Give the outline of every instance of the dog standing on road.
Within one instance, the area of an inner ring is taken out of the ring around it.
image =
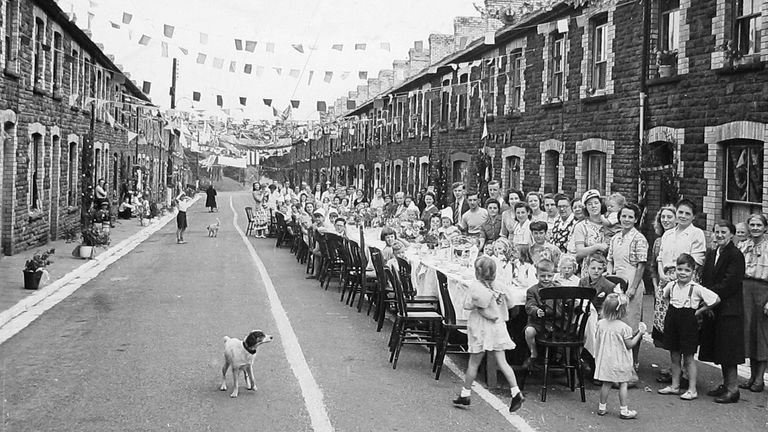
[[[207,226],[208,234],[209,237],[217,237],[220,225],[220,221],[219,218],[216,218],[216,222],[213,224]]]
[[[234,389],[230,396],[234,398],[238,396],[239,389],[238,382],[238,375],[239,371],[243,371],[246,386],[248,390],[256,390],[253,372],[253,364],[257,347],[262,344],[273,341],[273,336],[266,334],[260,330],[253,330],[248,335],[243,342],[236,338],[224,337],[225,345],[224,357],[225,361],[222,371],[222,382],[220,388],[221,391],[227,391],[226,380],[227,371],[231,366],[232,372]]]

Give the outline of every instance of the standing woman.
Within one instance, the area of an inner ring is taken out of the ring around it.
[[[743,279],[745,271],[745,263],[744,256],[734,244],[732,240],[736,231],[735,227],[730,221],[721,220],[714,224],[714,237],[715,249],[711,249],[707,252],[701,273],[701,284],[716,293],[722,301],[714,308],[712,317],[705,320],[700,331],[701,342],[698,360],[703,361],[710,361],[721,365],[723,383],[716,388],[711,390],[706,394],[717,397],[715,403],[733,403],[739,400],[737,365],[744,363],[744,341],[742,329],[744,328]]]
[[[188,226],[187,221],[186,213],[191,204],[190,199],[183,191],[176,197],[177,203],[178,211],[176,219],[177,221],[177,229],[176,233],[177,239],[177,244],[183,244],[187,242],[184,239],[184,233]]]
[[[538,192],[529,192],[526,197],[526,201],[532,211],[530,216],[531,222],[540,221],[547,222],[548,216],[546,212],[541,209],[543,200],[542,195]]]
[[[601,215],[604,213],[599,191],[592,189],[584,193],[582,200],[585,210],[586,218],[575,225],[572,236],[574,240],[575,253],[577,260],[581,263],[588,256],[595,252],[607,253],[609,245],[605,242],[602,227]],[[587,266],[583,265],[581,271],[581,277],[587,277]]]
[[[612,237],[608,251],[608,273],[616,275],[627,281],[628,285],[625,295],[629,298],[629,302],[626,306],[626,314],[621,320],[631,327],[633,331],[637,331],[642,318],[642,307],[644,290],[643,276],[647,260],[648,250],[648,243],[646,238],[636,229],[636,225],[640,218],[641,210],[634,204],[625,204],[618,213],[621,231]],[[635,370],[639,365],[640,341],[632,347]]]
[[[315,202],[321,202],[322,196],[322,185],[318,182],[315,186],[314,193]]]
[[[212,182],[206,190],[206,202],[205,206],[209,208],[209,212],[213,212],[214,210],[218,211],[216,199],[217,193]]]
[[[440,213],[439,209],[434,205],[435,201],[435,195],[430,192],[426,192],[423,199],[425,204],[425,207],[421,213],[421,217],[420,218],[424,223],[426,227],[430,227],[430,221],[433,215]]]
[[[665,232],[676,227],[677,223],[675,206],[668,205],[661,208],[657,214],[654,223],[654,229],[658,237],[655,240],[648,261],[651,265],[652,280],[654,285],[654,312],[652,334],[654,345],[659,348],[663,348],[663,337],[664,321],[668,307],[667,301],[663,298],[663,288],[669,280],[667,274],[658,274],[658,266],[655,264],[660,251],[662,237]]]
[[[744,255],[746,268],[743,285],[744,301],[745,339],[745,355],[750,358],[750,364],[751,376],[747,382],[738,386],[753,392],[762,392],[764,388],[764,382],[763,378],[768,364],[768,240],[765,235],[768,223],[764,214],[753,214],[746,220],[750,237],[740,244],[740,249]]]

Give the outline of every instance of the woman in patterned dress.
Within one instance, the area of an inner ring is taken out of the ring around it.
[[[601,217],[604,212],[599,192],[597,190],[591,189],[584,193],[582,200],[588,218],[586,218],[575,225],[572,236],[574,240],[575,254],[578,261],[581,262],[588,256],[595,252],[600,252],[606,255],[609,245],[605,242]],[[586,266],[582,266],[581,273],[582,278],[588,276]]]

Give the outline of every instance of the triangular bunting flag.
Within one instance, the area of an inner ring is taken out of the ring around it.
[[[348,71],[342,71],[341,75],[341,79],[344,80],[346,80],[350,74],[352,72]]]
[[[222,58],[214,58],[214,60],[213,67],[216,69],[222,69],[223,67],[224,59]]]
[[[298,78],[300,75],[300,70],[296,69],[291,69],[289,72],[289,76],[293,78]]]
[[[199,38],[200,44],[205,45],[207,45],[208,41],[208,34],[204,33],[200,33],[199,36]]]
[[[257,43],[256,41],[250,41],[246,40],[245,49],[246,51],[250,52],[254,52],[256,47]]]
[[[278,117],[280,114],[278,110],[274,107],[272,107],[273,109],[273,115],[274,117]]]
[[[193,98],[192,98],[194,102],[199,102],[201,99],[201,94],[202,93],[195,91],[193,93]]]
[[[272,99],[263,99],[263,103],[267,106],[271,106],[272,102]]]
[[[354,100],[349,100],[348,98],[347,103],[347,109],[351,110],[356,108],[356,101]]]
[[[113,116],[108,112],[106,113],[107,119],[107,121],[110,126],[113,127],[115,126],[115,120]]]
[[[242,39],[236,39],[234,40],[235,44],[235,49],[239,51],[242,51],[243,49]]]
[[[123,12],[122,19],[122,23],[125,24],[130,24],[132,19],[132,14],[125,12]]]
[[[360,81],[361,80],[367,80],[368,74],[368,72],[366,71],[359,71],[358,73]]]
[[[182,47],[178,47],[181,53],[182,52],[185,56],[189,54],[189,52],[186,48]]]
[[[231,61],[229,67],[229,72],[236,72],[236,63],[235,61]]]
[[[149,45],[150,42],[152,38],[146,35],[142,35],[138,43],[145,46]]]
[[[204,64],[206,60],[206,54],[202,53],[198,53],[197,60],[195,61],[199,64]]]
[[[495,32],[491,31],[485,34],[484,43],[486,45],[491,45],[495,44]]]
[[[324,80],[326,83],[330,83],[332,80],[333,76],[333,72],[331,71],[326,71],[325,73]]]
[[[244,73],[249,74],[253,73],[252,72],[252,65],[250,64],[245,64],[244,67]]]
[[[313,79],[314,71],[310,70],[312,71],[309,71],[308,79],[307,84],[308,86],[311,85],[312,79]]]
[[[293,44],[292,47],[297,51],[301,53],[304,53],[304,49],[302,44]]]
[[[300,101],[298,100],[291,100],[291,105],[293,108],[298,109],[300,105]]]
[[[326,102],[324,101],[317,101],[317,111],[320,112],[326,112]]]
[[[381,42],[380,44],[380,48],[383,50],[390,51],[390,43],[388,42]]]
[[[246,106],[247,98],[245,97],[239,97],[239,99],[240,105],[245,106]]]
[[[120,29],[121,27],[120,25],[112,21],[110,21],[110,23],[111,27],[116,29]]]
[[[267,42],[266,46],[266,50],[267,52],[274,53],[275,48],[275,44],[271,42]]]
[[[217,95],[217,106],[222,107],[223,107],[223,96],[221,95]]]
[[[142,90],[143,93],[148,94],[150,93],[151,89],[151,82],[145,81],[143,81]]]
[[[168,45],[166,41],[161,41],[161,56],[165,58],[169,57],[168,56]]]
[[[69,97],[69,104],[70,106],[74,106],[76,105],[79,98],[79,95],[77,94],[71,94]]]
[[[138,134],[130,131],[127,131],[128,142],[130,142],[137,137],[138,137]]]
[[[174,33],[174,26],[166,24],[164,24],[164,36],[168,38],[172,38]]]
[[[273,67],[273,68],[277,74],[278,75],[280,76],[282,72],[282,68],[277,67]]]
[[[343,49],[343,44],[333,44],[332,47],[333,50],[342,51]]]
[[[359,44],[355,44],[355,50],[366,50],[367,45],[364,43],[357,43]]]

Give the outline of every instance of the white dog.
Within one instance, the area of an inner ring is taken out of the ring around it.
[[[220,221],[219,218],[216,218],[216,222],[213,224],[207,226],[208,234],[209,237],[217,237],[220,225]]]
[[[222,391],[227,391],[226,380],[226,375],[227,371],[231,366],[232,372],[234,389],[230,396],[234,398],[238,396],[239,389],[237,376],[239,371],[243,371],[247,389],[250,390],[256,390],[253,372],[253,364],[257,347],[262,344],[273,341],[273,336],[266,334],[260,330],[253,330],[248,335],[243,342],[236,338],[224,337],[225,343],[225,349],[224,356],[225,362],[221,372],[223,377],[220,389]]]

